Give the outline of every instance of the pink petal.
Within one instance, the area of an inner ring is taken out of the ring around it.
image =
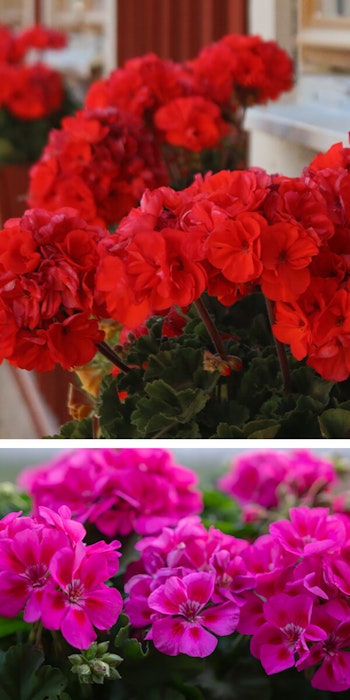
[[[188,598],[185,583],[178,577],[172,576],[163,584],[150,594],[148,601],[149,606],[153,609],[164,614],[177,614],[179,611],[182,605],[186,604]]]
[[[320,667],[316,671],[312,679],[311,684],[315,689],[333,692],[340,692],[349,689],[349,683],[345,681],[341,683],[336,677],[336,673],[335,658],[331,658],[329,661],[325,659]]]
[[[65,595],[61,591],[57,591],[52,587],[49,589],[45,589],[43,594],[42,605],[42,610],[41,617],[43,626],[49,629],[59,629],[63,618],[67,609],[67,603]]]
[[[308,595],[302,595],[292,596],[282,593],[271,597],[264,605],[264,614],[267,621],[277,627],[282,629],[288,624],[292,622],[305,629],[309,623],[313,599]]]
[[[218,641],[215,636],[211,634],[200,626],[199,624],[193,623],[187,623],[181,639],[179,642],[179,652],[186,654],[189,656],[203,658],[208,656],[213,652],[217,645]]]
[[[42,610],[43,588],[34,589],[30,595],[26,604],[23,617],[26,622],[34,622],[40,619]]]
[[[211,597],[214,590],[215,580],[215,573],[200,572],[198,573],[189,574],[184,577],[183,581],[187,588],[187,596],[191,601],[195,601],[203,605],[205,605]]]
[[[115,589],[104,586],[94,591],[86,599],[84,606],[86,612],[92,624],[99,629],[106,630],[113,626],[119,617],[122,607],[122,598],[120,593]]]
[[[159,620],[155,621],[152,627],[152,637],[154,645],[159,651],[169,656],[174,656],[180,654],[179,645],[185,629],[185,621],[179,618],[166,617]]]
[[[69,548],[63,548],[54,555],[50,563],[49,568],[51,574],[53,578],[63,589],[66,588],[67,584],[71,583],[73,576],[74,559],[75,559],[73,551]]]
[[[294,656],[285,646],[281,645],[266,644],[261,646],[259,658],[264,669],[268,675],[274,674],[294,666]]]
[[[236,605],[229,603],[224,603],[224,604],[211,607],[201,612],[200,617],[201,623],[207,628],[218,635],[226,635],[230,634],[236,630],[239,619],[240,612],[238,607]]]
[[[61,625],[61,631],[63,636],[70,645],[78,649],[87,649],[97,637],[92,625],[86,613],[83,609],[70,607],[67,611]]]
[[[12,548],[13,552],[18,559],[23,563],[25,568],[29,565],[36,564],[40,559],[40,549],[38,531],[27,529],[17,533],[13,541]]]
[[[109,578],[108,571],[107,560],[102,554],[91,554],[82,561],[80,568],[80,577],[84,584],[84,589],[91,590],[97,587]]]
[[[21,579],[15,574],[4,572],[0,577],[0,615],[7,617],[14,617],[23,609],[29,594],[27,583],[22,579]]]

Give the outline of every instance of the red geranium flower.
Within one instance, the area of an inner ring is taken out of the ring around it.
[[[109,107],[104,110],[82,110],[73,117],[68,117],[62,120],[62,129],[52,131],[47,145],[40,159],[32,169],[29,193],[29,202],[31,206],[39,206],[51,210],[66,206],[74,206],[88,222],[106,225],[114,225],[138,203],[145,189],[168,183],[168,177],[160,158],[160,154],[152,136],[137,117]]]
[[[62,323],[55,323],[51,324],[48,330],[48,347],[53,357],[62,367],[67,369],[85,364],[93,358],[97,350],[96,345],[104,339],[104,332],[100,331],[96,319],[90,319],[88,314],[84,313],[78,313],[65,319]]]
[[[223,120],[219,107],[212,102],[199,96],[179,97],[157,110],[154,116],[155,125],[162,133],[162,139],[172,145],[183,147],[196,152],[219,145],[220,141],[230,130],[229,124]]]
[[[38,63],[31,65],[18,67],[12,75],[11,89],[5,107],[15,116],[21,119],[30,120],[38,119],[47,116],[60,109],[64,97],[62,80],[58,72],[43,64]]]
[[[318,252],[318,246],[314,236],[308,234],[300,225],[281,222],[268,227],[261,234],[263,271],[261,284],[263,293],[270,299],[278,301],[292,301],[305,291],[310,282],[310,272],[308,268],[312,259]]]
[[[208,259],[214,267],[218,268],[227,279],[236,283],[242,283],[257,279],[262,272],[261,251],[261,231],[267,227],[265,219],[258,214],[250,213],[241,213],[234,219],[229,219],[216,227],[208,239]]]
[[[44,371],[53,368],[57,361],[64,367],[71,367],[75,364],[83,364],[91,359],[97,350],[96,345],[105,335],[99,331],[96,319],[89,318],[96,312],[94,297],[94,273],[99,260],[97,248],[98,241],[108,233],[104,230],[89,226],[78,217],[75,210],[66,209],[52,213],[42,210],[28,210],[21,219],[10,219],[0,233],[0,299],[1,323],[8,326],[0,347],[0,359],[7,358],[9,362],[23,368]]]

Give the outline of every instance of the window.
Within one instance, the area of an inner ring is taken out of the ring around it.
[[[297,36],[297,44],[299,48],[299,64],[301,72],[350,72],[350,0],[299,0],[299,24]]]
[[[107,74],[116,65],[116,26],[117,0],[41,0],[38,4],[40,20],[46,25],[62,29],[69,35],[69,53],[65,54],[68,67],[82,74],[90,74],[92,79],[102,73]]]
[[[17,27],[21,27],[30,24],[34,21],[35,9],[34,0],[1,0],[0,5],[0,23]]]

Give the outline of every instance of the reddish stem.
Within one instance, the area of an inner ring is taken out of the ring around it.
[[[198,300],[194,302],[195,307],[205,326],[212,341],[217,352],[223,360],[227,359],[227,355],[224,348],[219,332],[208,311],[202,299],[198,299]]]
[[[125,373],[131,372],[131,368],[127,365],[126,365],[112,348],[103,341],[102,342],[95,344],[100,353],[116,366],[120,369]]]
[[[287,394],[291,392],[291,382],[289,369],[287,357],[284,344],[283,344],[273,335],[276,348],[278,358],[283,379],[284,389],[285,393]],[[265,297],[266,306],[271,329],[275,320],[274,317],[274,310],[272,301]]]

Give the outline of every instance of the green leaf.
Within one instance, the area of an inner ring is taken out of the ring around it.
[[[168,428],[174,427],[178,424],[189,424],[203,408],[208,400],[209,396],[200,389],[187,389],[178,391],[165,382],[161,379],[145,385],[145,391],[148,396],[141,398],[138,403],[136,410],[132,413],[131,418],[132,423],[137,426],[140,433],[143,437],[153,436],[155,434]]]
[[[274,438],[278,432],[280,426],[275,420],[271,419],[261,419],[259,420],[251,421],[245,424],[243,428],[244,435],[248,438],[253,439],[265,439]]]
[[[219,379],[218,373],[211,373],[203,369],[203,351],[187,347],[185,348],[179,347],[175,349],[161,351],[154,355],[150,355],[145,375],[145,381],[151,381],[161,378],[168,384],[173,387],[178,389],[193,388],[200,388],[208,392],[212,391]]]
[[[322,411],[323,407],[321,403],[310,397],[304,396],[290,395],[290,404],[294,401],[295,407],[291,410],[283,415],[283,402],[281,402],[281,412],[280,423],[281,427],[277,437],[280,438],[322,438],[318,421],[318,417]]]
[[[227,423],[220,423],[217,428],[216,433],[211,437],[214,439],[243,439],[246,437],[242,429],[234,425],[230,425]]]
[[[346,410],[341,408],[336,408],[334,409],[329,409],[323,412],[319,419],[319,423],[322,435],[322,437],[330,439],[335,438],[350,438],[350,410]]]
[[[31,625],[23,621],[23,615],[18,615],[17,617],[11,618],[0,617],[0,638],[3,638],[13,634],[19,631],[25,631],[31,629]]]
[[[57,696],[64,690],[67,682],[61,671],[48,665],[43,665],[44,657],[42,653],[30,644],[11,646],[8,651],[0,655],[0,694],[1,700],[57,700]]]
[[[62,426],[58,435],[48,436],[44,439],[93,439],[92,418],[85,418],[81,420],[75,420],[67,423]]]
[[[123,403],[119,400],[117,381],[114,377],[108,377],[102,384],[100,400],[99,413],[100,428],[102,436],[107,439],[116,437],[129,438],[137,437],[135,430],[130,422],[130,416],[135,404],[128,399]]]
[[[119,650],[124,659],[130,661],[143,659],[148,656],[148,645],[144,651],[144,649],[139,641],[135,638],[130,637],[130,632],[131,626],[127,615],[121,614],[117,624],[121,625],[119,630],[116,635],[114,642],[115,647]]]
[[[329,401],[331,392],[336,382],[327,381],[315,373],[315,371],[310,367],[302,366],[295,369],[291,372],[291,380],[293,387],[293,392],[303,394],[313,398],[321,403],[325,408]]]
[[[237,400],[244,405],[249,407],[255,416],[260,407],[271,395],[274,389],[280,389],[281,385],[281,380],[278,361],[274,354],[271,354],[266,357],[257,357],[252,360],[248,369],[243,375],[237,396]]]

